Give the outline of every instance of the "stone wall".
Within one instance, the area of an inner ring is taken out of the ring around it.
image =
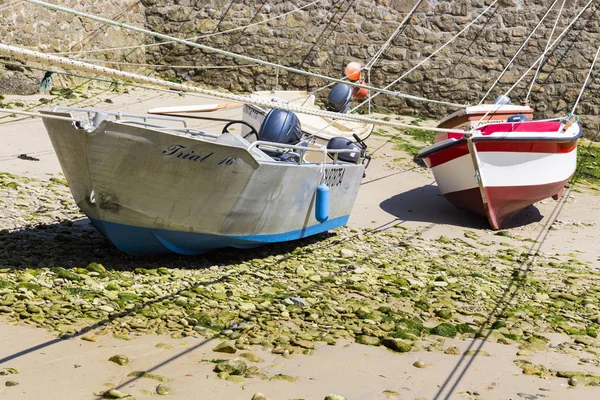
[[[325,0],[297,13],[240,31],[201,38],[201,43],[247,55],[340,78],[344,67],[349,61],[367,62],[390,36],[415,0]],[[399,91],[424,97],[461,103],[477,103],[488,89],[544,14],[553,1],[502,0],[466,32],[422,67],[409,74],[395,89]],[[458,32],[487,6],[492,0],[425,0],[373,70],[371,77],[373,86],[382,87],[429,55]],[[191,37],[207,35],[275,17],[310,1],[269,0],[265,6],[256,1],[192,0],[143,0],[148,28],[180,37]],[[567,114],[573,105],[600,40],[600,11],[597,3],[591,6],[549,56],[533,88],[531,102],[540,117]],[[296,88],[313,90],[323,85],[319,80],[282,72],[278,74],[269,67],[239,67],[248,63],[179,45],[166,45],[147,49],[147,60],[152,63],[197,66],[189,69],[163,69],[164,74],[235,91],[248,91],[275,88]],[[558,1],[554,9],[489,96],[490,101],[510,87],[543,51],[562,2]],[[443,106],[380,96],[375,101],[381,108],[403,113],[421,114],[440,117],[453,109]],[[600,72],[595,72],[595,79],[585,93],[578,109],[586,126],[598,128],[600,109]],[[585,1],[567,0],[554,37],[563,30],[581,8]],[[512,94],[513,101],[517,102],[525,96],[530,79],[525,79]],[[207,69],[201,67],[217,65],[223,68]]]
[[[126,61],[137,63],[146,61],[144,52],[138,45],[149,39],[144,35],[110,26],[106,26],[93,21],[80,18],[66,13],[49,10],[43,7],[24,2],[16,2],[12,0],[0,0],[0,43],[9,44],[49,53],[101,49],[112,47],[135,46],[134,49],[115,51],[103,51],[96,53],[72,54],[79,58]],[[145,25],[144,7],[139,0],[63,0],[56,3],[82,11],[99,15],[141,27]],[[11,67],[7,70],[0,63],[0,86],[5,93],[18,94],[32,94],[37,92],[39,81],[43,75],[43,71],[24,71],[19,67]],[[19,79],[13,79],[18,73]],[[106,65],[118,67],[118,65]]]

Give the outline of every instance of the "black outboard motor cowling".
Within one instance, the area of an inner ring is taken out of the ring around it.
[[[517,115],[512,115],[507,118],[507,122],[513,123],[516,122],[520,122],[527,121],[527,117],[523,114],[515,114]]]
[[[258,140],[291,145],[297,144],[302,138],[301,124],[298,118],[293,112],[279,109],[272,109],[267,113],[258,133]]]
[[[329,150],[340,150],[344,149],[351,150],[356,150],[349,153],[338,153],[338,159],[342,161],[354,163],[359,163],[360,160],[365,150],[360,146],[348,139],[343,137],[334,137],[328,141],[327,148]],[[329,154],[330,157],[333,158],[333,154]]]
[[[347,112],[350,106],[350,101],[352,97],[352,91],[351,87],[345,84],[341,83],[337,83],[331,90],[328,96],[327,103],[327,110],[342,113]]]

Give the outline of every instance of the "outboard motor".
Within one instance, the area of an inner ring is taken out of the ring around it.
[[[498,105],[508,105],[512,104],[510,99],[508,96],[504,95],[500,95],[494,100],[493,104]]]
[[[507,122],[512,122],[510,123],[519,122],[527,121],[527,117],[523,114],[515,114],[517,115],[512,115],[507,118]]]
[[[345,153],[338,153],[338,159],[342,161],[354,163],[358,163],[365,152],[364,148],[344,137],[334,137],[328,141],[327,148],[329,150],[356,150],[353,152]],[[333,158],[333,154],[329,154],[330,157]]]
[[[342,113],[347,112],[350,106],[350,102],[352,95],[352,91],[351,87],[347,85],[342,83],[337,83],[331,90],[328,96],[327,103],[327,110]]]
[[[302,138],[301,124],[298,118],[293,112],[277,109],[272,109],[267,113],[258,133],[258,140],[291,145],[297,144]]]

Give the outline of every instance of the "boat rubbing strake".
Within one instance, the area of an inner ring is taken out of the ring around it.
[[[557,199],[561,196],[566,183],[575,172],[577,159],[577,142],[582,134],[582,128],[575,116],[561,120],[536,120],[487,124],[465,133],[458,132],[445,134],[446,138],[420,151],[417,157],[423,159],[434,175],[443,196],[458,208],[468,210],[487,217],[492,229],[501,229],[512,215],[541,200],[550,197]]]

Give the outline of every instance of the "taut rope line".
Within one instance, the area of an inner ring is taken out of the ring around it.
[[[323,117],[362,123],[409,128],[413,126],[396,122],[361,116],[354,114],[345,114],[307,108],[277,101],[268,101],[249,96],[236,95],[172,82],[108,68],[82,62],[62,57],[55,56],[3,44],[0,44],[0,53],[10,57],[21,57],[43,63],[45,65],[50,65],[87,72],[140,83],[146,83],[169,88],[182,92],[194,92],[218,98],[256,105],[268,108],[274,108]],[[423,127],[425,129],[440,132],[463,132],[459,130]]]

